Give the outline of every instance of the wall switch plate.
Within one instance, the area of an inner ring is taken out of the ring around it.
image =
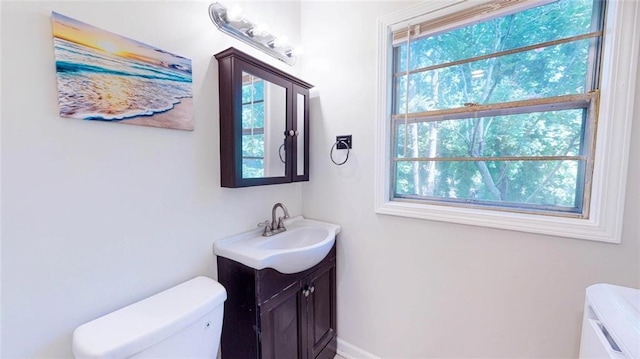
[[[352,135],[344,135],[342,136],[336,136],[336,144],[337,142],[336,148],[339,149],[351,149],[352,147]]]

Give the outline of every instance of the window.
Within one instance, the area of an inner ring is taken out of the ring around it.
[[[515,0],[447,4],[424,4],[380,19],[380,95],[378,153],[386,161],[377,167],[376,204],[378,213],[398,215],[614,242],[619,241],[623,197],[605,198],[604,193],[613,182],[624,193],[626,160],[612,173],[609,157],[617,151],[610,141],[627,144],[617,155],[628,156],[628,131],[633,110],[632,93],[638,55],[633,38],[638,36],[638,5],[614,0],[573,0],[541,1]],[[627,91],[615,96],[617,81],[624,81]],[[614,71],[616,64],[625,66],[623,71]],[[603,213],[612,211],[608,220]],[[632,59],[625,65],[623,57]]]
[[[563,0],[442,32],[421,34],[420,24],[396,31],[393,52],[393,112],[391,122],[393,197],[397,199],[424,200],[439,203],[485,206],[507,210],[561,213],[588,216],[588,206],[583,205],[589,197],[592,155],[598,92],[598,71],[604,3],[597,0]]]
[[[242,178],[257,178],[264,177],[264,133],[265,104],[264,100],[265,96],[264,80],[249,74],[243,72],[242,100]]]

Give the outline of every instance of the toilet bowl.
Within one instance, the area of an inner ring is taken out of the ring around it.
[[[80,326],[74,331],[72,348],[75,358],[215,358],[219,347],[223,315],[223,304],[226,299],[226,291],[222,285],[208,277],[197,277],[188,281],[87,323]]]

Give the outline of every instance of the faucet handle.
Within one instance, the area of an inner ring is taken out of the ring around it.
[[[284,227],[283,219],[285,219],[290,218],[287,216],[283,216],[285,217],[278,217],[277,229],[281,229],[286,227]]]
[[[264,230],[262,234],[262,236],[270,236],[272,231],[270,223],[268,220],[263,221],[265,222],[258,223],[257,227],[263,227],[264,225]]]

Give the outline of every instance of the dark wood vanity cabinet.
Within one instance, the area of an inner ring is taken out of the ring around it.
[[[304,181],[309,180],[309,89],[313,86],[305,82],[234,48],[230,48],[215,55],[218,62],[219,81],[221,186],[230,188]]]
[[[222,359],[241,358],[284,359],[324,359],[335,358],[337,345],[336,324],[336,263],[335,244],[329,254],[317,265],[301,273],[283,274],[272,269],[255,270],[237,262],[218,256],[218,280],[227,289],[221,345]]]

